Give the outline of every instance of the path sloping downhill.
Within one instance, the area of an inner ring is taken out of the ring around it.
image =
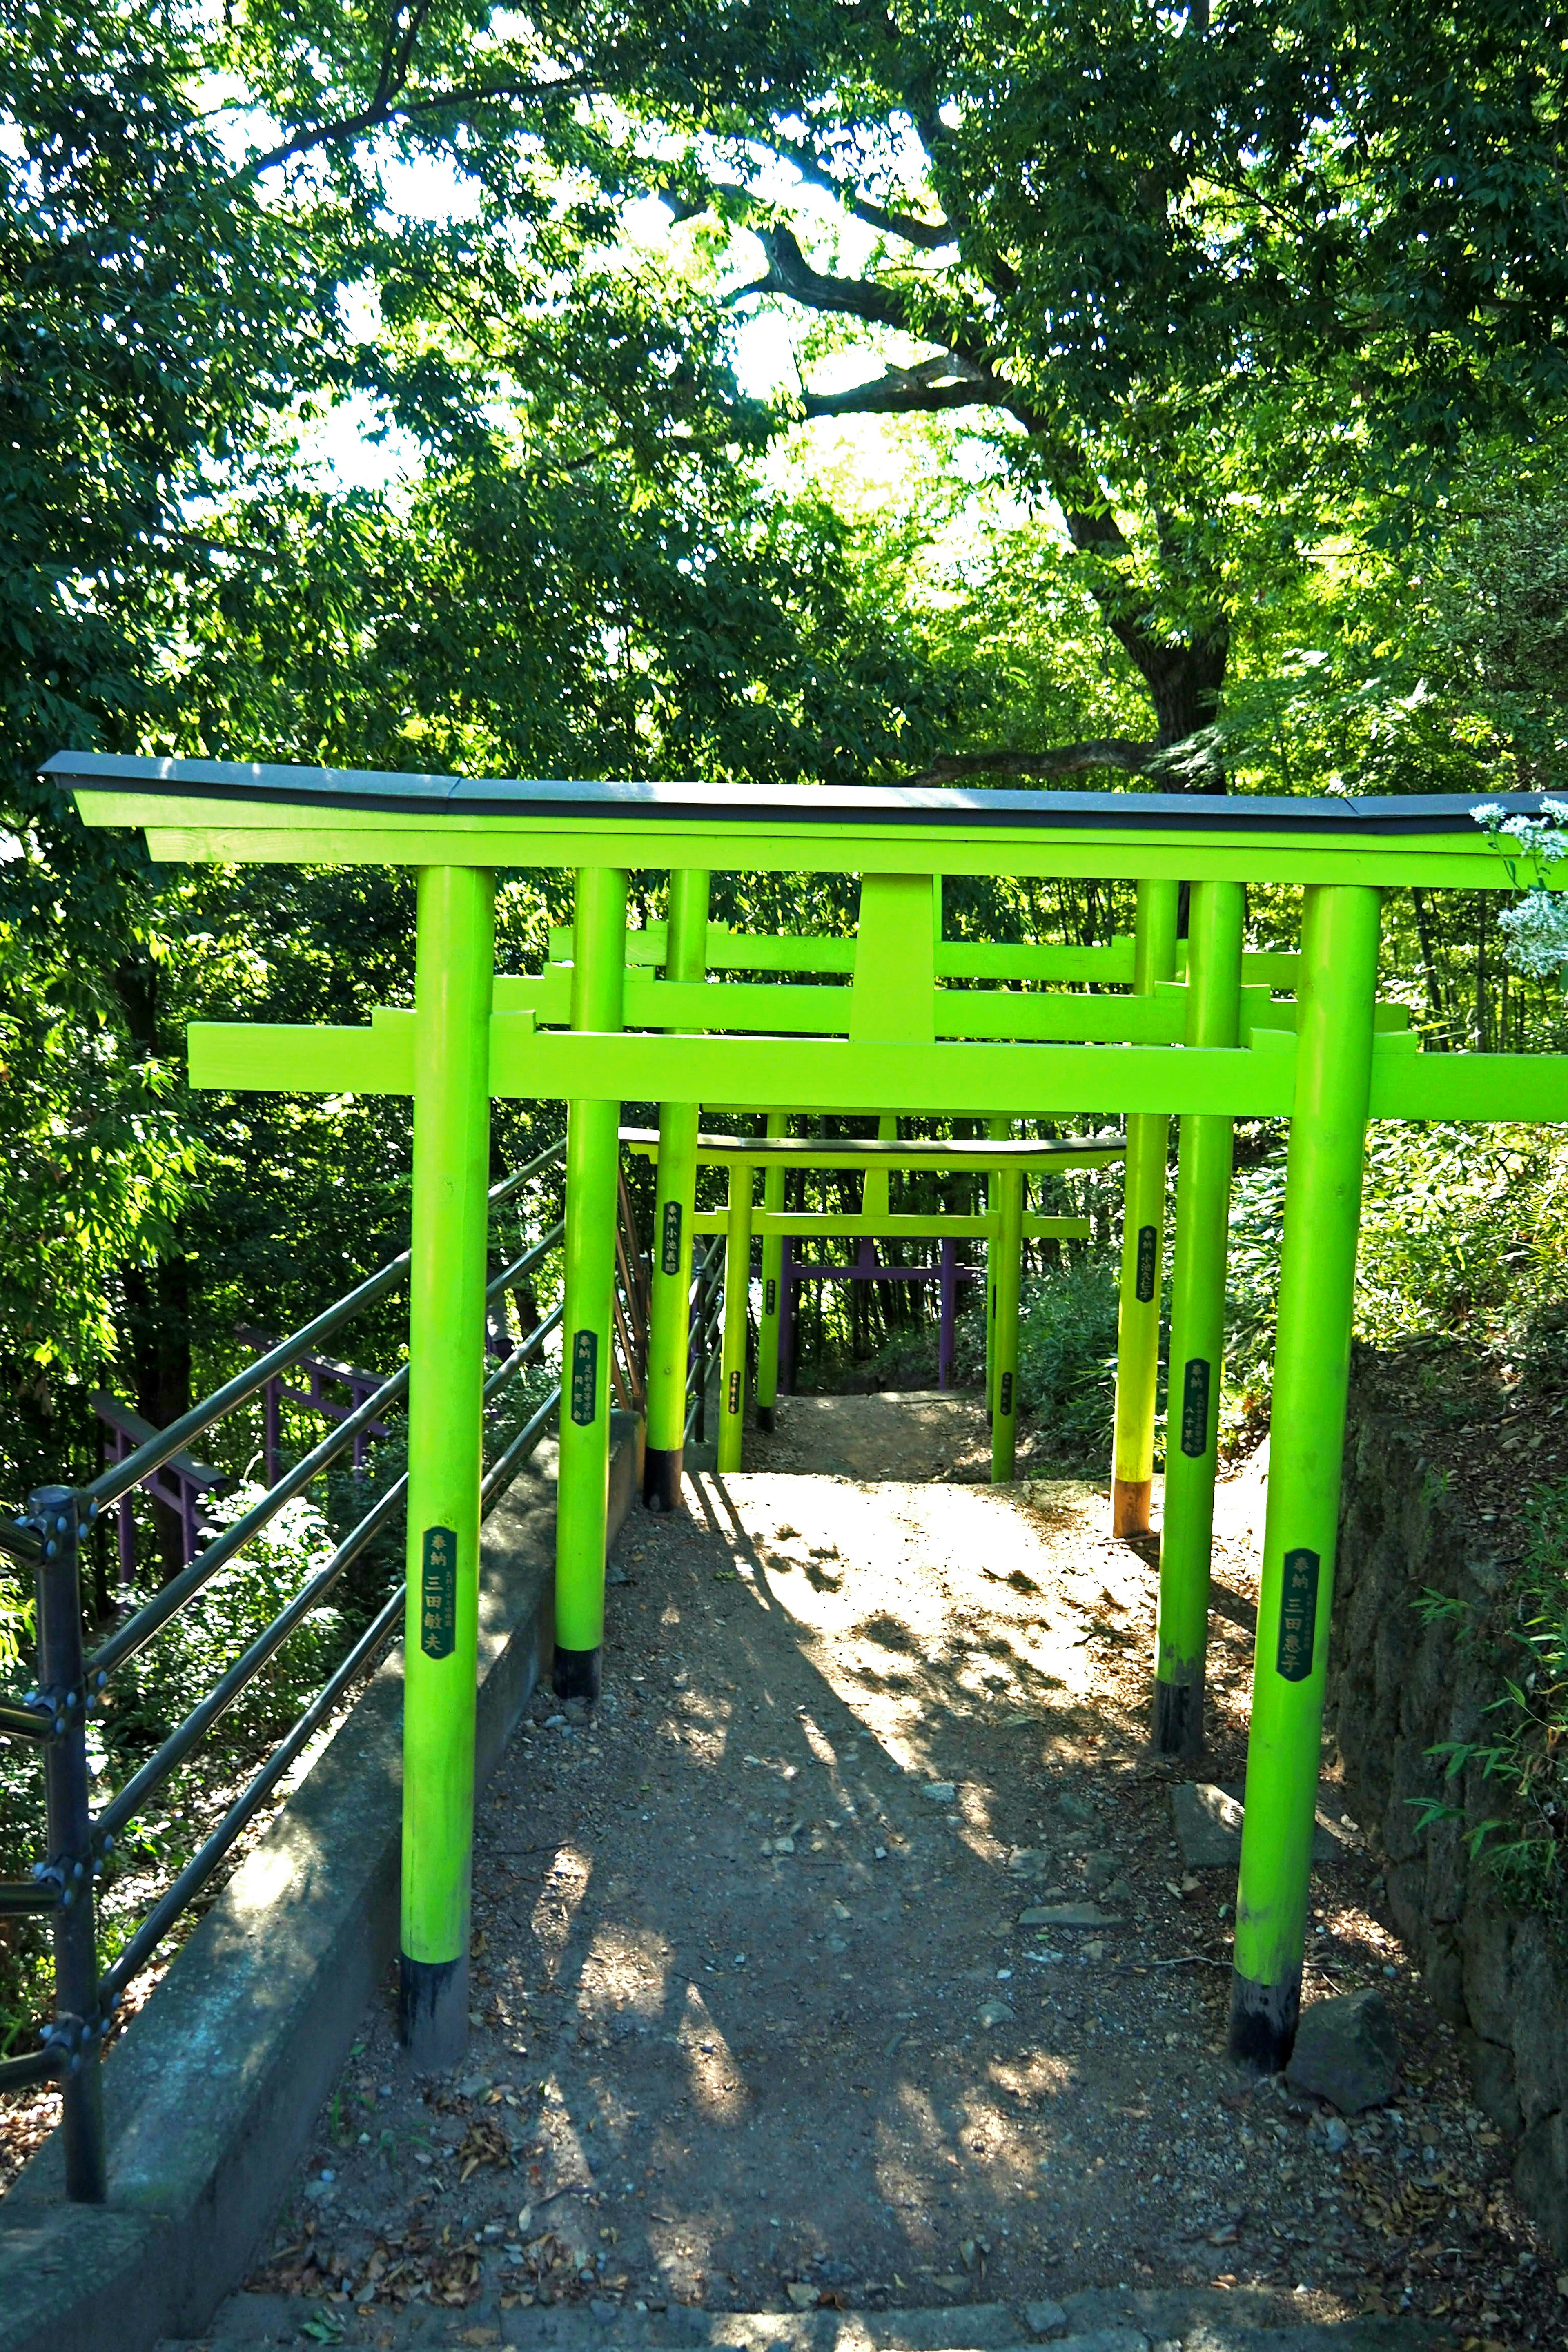
[[[456,2079],[410,2085],[395,2052],[391,1988],[366,2024],[269,2259],[218,2317],[213,2343],[789,2345],[1000,2346],[1069,2330],[1110,2352],[1340,2323],[1344,2346],[1523,2343],[1563,2334],[1552,2267],[1512,2207],[1496,2140],[1466,2097],[1451,2045],[1376,1914],[1376,1869],[1348,1824],[1320,1880],[1313,1993],[1376,1981],[1399,2016],[1407,2084],[1395,2110],[1346,2124],[1275,2085],[1245,2092],[1223,2058],[1229,1875],[1184,1870],[1173,1840],[1171,1779],[1142,1741],[1154,1578],[1137,1551],[1106,1538],[1103,1490],[1067,1481],[1006,1488],[766,1470],[689,1482],[690,1517],[629,1522],[615,1559],[605,1699],[591,1720],[563,1718],[542,1695],[484,1800],[476,1859],[476,2022],[470,2056]],[[1214,1749],[1204,1778],[1237,1777],[1248,1643],[1247,1498],[1234,1496],[1215,1633]],[[784,1401],[774,1451],[857,1459],[876,1400]]]

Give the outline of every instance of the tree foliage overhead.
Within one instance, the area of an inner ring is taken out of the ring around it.
[[[1564,391],[1568,284],[1563,138],[1568,18],[1521,4],[1358,8],[1326,0],[1163,7],[1146,0],[890,7],[807,4],[787,9],[703,9],[700,33],[644,77],[645,105],[687,134],[669,182],[682,205],[709,204],[754,233],[766,262],[750,288],[863,329],[868,373],[857,387],[805,392],[808,415],[992,409],[1016,428],[1004,446],[1017,479],[1055,500],[1104,620],[1143,680],[1157,722],[1152,744],[1100,746],[1101,764],[1133,768],[1204,728],[1218,710],[1237,609],[1262,583],[1294,571],[1355,491],[1373,499],[1386,527],[1420,509],[1477,429],[1529,429]],[[875,241],[858,270],[816,257],[786,184],[792,167],[803,191],[826,191]],[[1066,746],[1034,763],[1041,772],[1082,763]]]
[[[1560,777],[1562,518],[1553,486],[1563,387],[1563,15],[1514,5],[1353,10],[1341,0],[1037,6],[623,0],[504,10],[473,0],[21,1],[0,19],[1,685],[7,802],[0,818],[0,1034],[16,1137],[1,1200],[16,1278],[0,1286],[0,1368],[44,1422],[53,1392],[107,1366],[160,1419],[237,1311],[262,1320],[381,1250],[395,1223],[407,1136],[393,1108],[194,1102],[180,1088],[184,1022],[207,1012],[327,1018],[342,936],[365,940],[342,1013],[407,986],[407,908],[397,892],[332,877],[154,874],[135,840],[85,834],[34,772],[60,744],[493,771],[830,778],[1087,773],[1278,789]],[[784,462],[834,417],[921,442],[935,487],[917,497],[912,465],[879,509]],[[736,340],[760,305],[798,322],[802,385],[763,399],[737,381]],[[310,453],[347,414],[406,453],[390,488],[347,489]],[[1497,948],[1426,908],[1421,940],[1447,1019]],[[548,917],[546,889],[511,882],[512,950]],[[668,235],[628,231],[651,194]]]

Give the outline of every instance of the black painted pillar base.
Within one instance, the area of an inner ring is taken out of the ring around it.
[[[775,1408],[772,1405],[759,1405],[755,1409],[755,1424],[758,1430],[763,1432],[773,1432],[775,1427]]]
[[[1300,2005],[1300,1973],[1299,1969],[1284,1981],[1267,1985],[1234,1973],[1228,2051],[1232,2062],[1256,2078],[1282,2073],[1289,2059],[1297,2033]]]
[[[654,1512],[671,1513],[680,1507],[683,1447],[667,1449],[645,1447],[643,1497],[644,1507]]]
[[[601,1691],[602,1647],[586,1650],[568,1649],[557,1643],[553,1653],[552,1687],[556,1696],[563,1700],[578,1699],[590,1704],[597,1700]]]
[[[1180,1682],[1155,1680],[1152,1740],[1156,1754],[1175,1758],[1193,1758],[1201,1753],[1204,1743],[1203,1730],[1205,1684],[1201,1667],[1195,1679]]]
[[[469,1965],[467,1952],[447,1962],[428,1963],[400,1956],[398,2037],[412,2066],[419,2072],[445,2072],[458,2063],[466,2053],[468,2034]]]

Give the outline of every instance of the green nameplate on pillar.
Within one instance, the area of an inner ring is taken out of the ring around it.
[[[1001,1374],[999,1405],[999,1413],[1005,1418],[1011,1415],[1013,1411],[1013,1396],[1014,1376],[1011,1371],[1005,1370]]]
[[[591,1425],[595,1418],[597,1377],[597,1333],[584,1329],[574,1334],[572,1353],[571,1378],[571,1412],[573,1423],[582,1426]]]
[[[1207,1449],[1210,1390],[1210,1365],[1205,1359],[1191,1359],[1184,1368],[1181,1423],[1181,1449],[1189,1457],[1201,1457]]]
[[[1135,1294],[1139,1302],[1146,1304],[1152,1302],[1155,1293],[1158,1234],[1154,1225],[1144,1225],[1139,1231],[1137,1246]]]
[[[680,1269],[682,1204],[679,1200],[669,1200],[664,1204],[662,1228],[661,1255],[661,1270],[668,1276],[679,1276]]]
[[[776,1312],[776,1281],[770,1276],[765,1285],[764,1315],[771,1316]]]
[[[1305,1680],[1312,1669],[1320,1570],[1320,1555],[1311,1549],[1297,1549],[1285,1554],[1277,1669],[1281,1677],[1295,1682]]]
[[[455,1645],[456,1622],[456,1535],[453,1529],[437,1527],[426,1529],[422,1544],[420,1609],[420,1644],[423,1654],[438,1661],[452,1654]]]

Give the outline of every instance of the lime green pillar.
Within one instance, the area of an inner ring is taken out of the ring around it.
[[[1160,1559],[1152,1743],[1163,1755],[1190,1755],[1201,1749],[1218,1403],[1223,1353],[1227,1223],[1233,1154],[1233,1120],[1195,1114],[1180,1121],[1164,1493]],[[1191,894],[1186,1044],[1203,1047],[1234,1047],[1238,1044],[1244,893],[1238,882],[1194,884]]]
[[[1317,1790],[1347,1395],[1354,1282],[1372,1055],[1381,900],[1370,887],[1319,886],[1308,889],[1303,921],[1295,1102],[1289,1143],[1265,1534],[1236,1930],[1230,2042],[1232,2058],[1258,2074],[1278,2072],[1289,2060],[1298,2022]]]
[[[716,1451],[716,1468],[721,1473],[739,1471],[742,1465],[749,1293],[754,1186],[752,1167],[748,1163],[734,1163],[729,1176],[721,1346],[720,1422]]]
[[[476,867],[426,867],[418,871],[410,1297],[400,1999],[400,2037],[417,2068],[447,2069],[462,2057],[468,2028],[468,1953],[473,1803],[489,1118],[489,1040],[494,957],[494,874]]]
[[[700,1106],[693,1103],[660,1104],[651,1284],[649,1348],[643,1499],[649,1510],[668,1511],[679,1507],[690,1337],[690,1294]],[[665,971],[668,981],[697,982],[704,977],[710,876],[705,869],[677,869],[670,874]]]
[[[784,1240],[781,1234],[764,1233],[761,1252],[762,1302],[759,1327],[757,1377],[757,1426],[769,1432],[774,1425],[780,1345]],[[763,1172],[763,1206],[766,1213],[781,1213],[784,1208],[785,1169],[770,1165]],[[766,1133],[779,1139],[789,1134],[788,1114],[773,1112],[767,1115]]]
[[[994,1243],[988,1254],[994,1263],[994,1317],[993,1354],[992,1475],[994,1484],[1012,1480],[1015,1472],[1017,1366],[1025,1175],[1021,1166],[1005,1166],[992,1180],[997,1212]]]
[[[568,1113],[563,1350],[557,1515],[553,1686],[559,1697],[597,1698],[601,1678],[609,1454],[609,1367],[618,1167],[619,1103],[573,1099]],[[626,873],[617,868],[581,868],[575,880],[571,1027],[597,1033],[623,1027]]]
[[[1128,1116],[1113,1450],[1112,1534],[1121,1538],[1149,1532],[1157,1389],[1169,1120],[1163,1114],[1134,1114]],[[1144,879],[1138,887],[1134,942],[1134,995],[1151,995],[1174,974],[1179,884]]]
[[[987,1175],[986,1206],[991,1223],[986,1244],[985,1370],[985,1402],[988,1415],[994,1415],[996,1401],[997,1288],[999,1256],[999,1242],[995,1216],[1000,1203],[999,1181],[995,1171]],[[1002,1118],[991,1118],[986,1125],[990,1139],[1006,1139],[1012,1136],[1012,1121]]]

